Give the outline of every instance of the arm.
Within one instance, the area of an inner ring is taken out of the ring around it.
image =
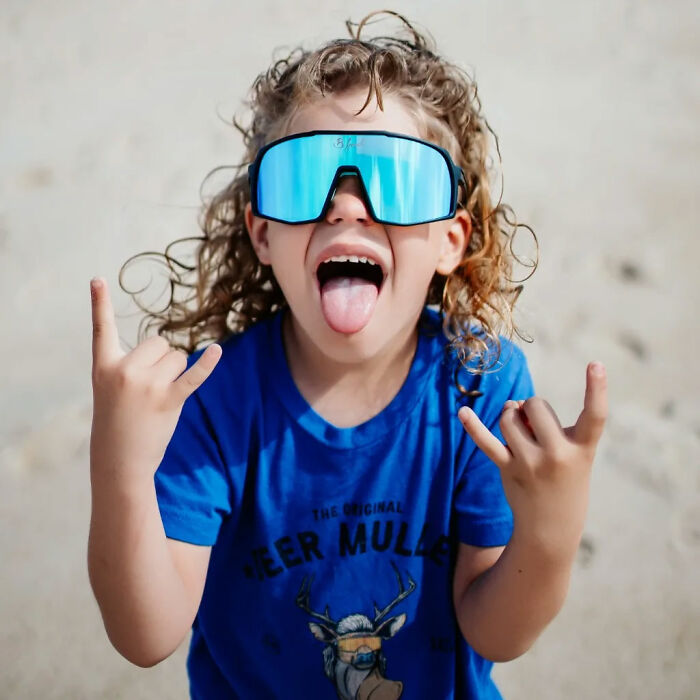
[[[155,492],[154,474],[172,437],[186,399],[209,376],[221,354],[221,348],[208,349],[186,372],[187,358],[183,353],[171,350],[166,340],[159,336],[149,338],[127,355],[121,350],[107,285],[93,286],[92,301],[93,331],[93,415],[90,445],[90,469],[92,505],[87,557],[89,578],[111,642],[127,659],[140,666],[151,666],[165,658],[181,643],[191,624],[201,599],[209,557],[209,548],[167,541]]]
[[[188,633],[201,599],[209,560],[210,548],[167,539],[164,532],[153,484],[141,484],[131,489],[114,484],[99,476],[99,469],[92,469],[92,511],[88,544],[88,569],[91,585],[101,611],[108,637],[117,650],[131,662],[140,666],[152,666],[169,656],[179,645]]]
[[[589,478],[597,443],[602,433],[607,411],[605,375],[595,375],[589,366],[584,408],[575,426],[562,429],[555,414],[547,402],[537,396],[522,402],[507,401],[500,422],[502,433],[508,444],[504,445],[484,426],[469,408],[460,409],[459,416],[474,441],[500,469],[505,493],[514,514],[514,530],[508,545],[500,551],[496,548],[484,550],[466,545],[460,546],[453,588],[455,609],[460,628],[466,640],[480,655],[495,661],[510,660],[524,653],[559,611],[567,593],[571,572],[583,529],[588,500]]]
[[[564,602],[570,576],[570,567],[564,562],[539,561],[527,547],[517,547],[515,533],[507,548],[483,548],[460,544],[453,588],[455,610],[460,629],[467,642],[482,656],[496,662],[512,660],[527,651],[550,621],[555,617]]]

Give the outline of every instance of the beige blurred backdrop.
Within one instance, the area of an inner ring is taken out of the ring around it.
[[[118,288],[118,270],[128,257],[198,232],[196,221],[200,184],[210,169],[239,161],[242,151],[238,133],[229,123],[257,74],[294,45],[312,48],[329,38],[348,36],[344,22],[385,6],[401,12],[433,35],[441,52],[475,75],[486,116],[499,138],[504,174],[503,200],[538,234],[541,262],[518,301],[516,320],[535,342],[524,344],[538,393],[551,403],[565,426],[574,423],[583,404],[586,362],[600,358],[608,369],[610,414],[595,464],[588,521],[565,608],[525,656],[495,668],[494,677],[508,700],[700,698],[700,443],[698,285],[698,203],[700,15],[698,2],[596,1],[584,3],[496,1],[356,3],[341,1],[179,2],[2,0],[0,7],[0,289],[3,338],[0,355],[0,698],[187,698],[186,645],[152,670],[132,666],[110,646],[87,578],[86,551],[90,506],[88,449],[92,406],[89,278],[102,275],[109,281],[123,343],[134,346],[140,317],[132,299]],[[132,288],[159,278],[156,264],[143,268]],[[531,237],[521,228],[515,250],[532,251]]]

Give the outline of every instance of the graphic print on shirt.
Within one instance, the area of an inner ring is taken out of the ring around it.
[[[308,622],[309,629],[315,638],[325,643],[323,658],[325,674],[334,685],[339,700],[395,700],[401,697],[403,690],[403,682],[388,680],[385,676],[387,660],[382,647],[382,642],[391,638],[399,631],[406,621],[405,613],[386,619],[387,614],[414,591],[418,585],[407,571],[408,584],[406,588],[396,563],[391,562],[398,584],[398,594],[387,606],[380,610],[375,601],[373,620],[360,613],[353,613],[336,621],[331,618],[328,604],[324,613],[315,612],[311,607],[310,600],[313,576],[303,578],[295,603],[318,622]]]

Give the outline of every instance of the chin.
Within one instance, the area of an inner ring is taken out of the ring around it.
[[[327,356],[334,361],[346,364],[360,363],[371,359],[384,351],[387,341],[386,331],[382,332],[371,322],[360,331],[348,334],[335,331],[324,322],[322,332],[317,335],[315,339],[320,350]]]
[[[321,312],[309,314],[307,308],[307,314],[300,316],[292,313],[293,323],[297,333],[297,343],[303,344],[305,336],[326,358],[333,362],[350,365],[362,364],[388,352],[400,352],[400,346],[406,342],[415,326],[410,313],[401,324],[395,314],[390,314],[388,320],[385,313],[375,314],[361,330],[351,333],[345,333],[334,330],[328,323]],[[410,329],[406,327],[407,323],[411,325]]]

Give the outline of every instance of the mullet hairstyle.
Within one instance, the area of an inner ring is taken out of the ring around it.
[[[169,244],[163,253],[145,252],[129,258],[120,269],[119,284],[146,314],[139,327],[139,343],[154,325],[173,347],[191,354],[201,345],[223,340],[288,306],[269,266],[260,263],[249,240],[243,213],[250,197],[247,168],[263,145],[284,135],[297,110],[330,94],[367,87],[367,97],[359,115],[375,96],[379,108],[383,110],[383,94],[398,96],[416,120],[423,138],[443,146],[464,172],[458,203],[471,216],[472,232],[462,261],[448,277],[435,273],[427,291],[426,304],[439,307],[444,332],[459,362],[455,368],[455,383],[462,394],[476,396],[479,391],[467,391],[457,378],[461,366],[472,374],[488,372],[499,359],[501,348],[499,332],[511,339],[514,333],[527,342],[513,322],[513,309],[525,282],[534,272],[538,260],[531,261],[532,273],[517,282],[510,278],[513,260],[513,234],[518,227],[526,227],[538,242],[530,226],[516,223],[512,209],[500,200],[492,207],[489,179],[488,130],[494,137],[500,162],[498,140],[482,113],[476,83],[464,70],[435,54],[433,37],[423,35],[403,16],[387,9],[370,13],[358,24],[345,21],[351,38],[331,40],[312,52],[297,46],[256,78],[244,103],[253,112],[247,127],[234,116],[231,124],[242,134],[246,159],[240,164],[216,168],[208,173],[203,183],[218,170],[234,167],[235,173],[230,183],[208,200],[203,197],[198,224],[204,235],[179,239]],[[171,298],[163,311],[151,311],[140,304],[135,293],[125,289],[122,276],[129,263],[143,256],[157,256],[168,268]],[[379,13],[397,17],[408,30],[409,38],[382,36],[367,41],[359,37],[368,20]],[[197,241],[195,266],[188,266],[171,255],[170,248],[181,241]],[[177,289],[188,291],[184,299],[175,299]]]

